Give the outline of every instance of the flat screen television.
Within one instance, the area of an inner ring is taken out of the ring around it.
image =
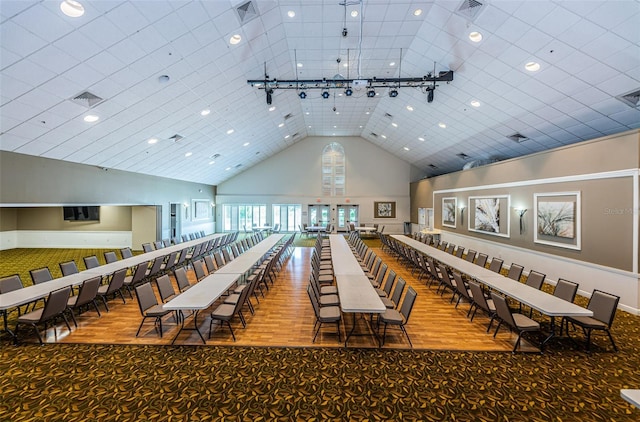
[[[99,212],[101,207],[97,206],[68,206],[63,208],[64,221],[99,221],[100,219]]]

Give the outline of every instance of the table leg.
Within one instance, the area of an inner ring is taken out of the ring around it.
[[[5,310],[4,312],[3,310],[4,326],[4,331],[7,332],[15,341],[15,334],[10,330],[8,326],[7,315],[7,310]]]
[[[554,316],[550,316],[550,332],[546,339],[544,339],[541,343],[540,347],[541,351],[541,353],[543,349],[545,344],[554,337],[555,337],[555,318]]]
[[[206,342],[202,334],[199,329],[197,321],[197,317],[199,312],[199,310],[195,310],[193,313],[194,328],[189,330],[193,330],[197,331],[204,345]],[[179,335],[183,330],[187,330],[189,329],[184,327],[186,317],[185,319],[184,315],[182,319],[181,317],[181,326],[179,331],[173,339],[171,343],[173,345],[175,341]]]

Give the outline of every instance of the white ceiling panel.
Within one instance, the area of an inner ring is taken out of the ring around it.
[[[216,185],[308,136],[360,136],[419,168],[427,176],[461,169],[466,161],[455,155],[462,151],[475,158],[508,158],[638,127],[639,112],[613,97],[640,88],[640,32],[637,24],[640,8],[638,1],[487,1],[483,13],[473,22],[454,13],[461,2],[355,1],[344,5],[328,0],[254,1],[258,15],[241,23],[233,1],[89,1],[81,18],[64,17],[55,1],[33,2],[2,0],[0,7],[1,149],[59,159]],[[321,98],[321,84],[304,87],[307,99],[298,98],[299,91],[272,80],[331,80],[335,76],[368,79],[423,77],[434,70],[455,70],[453,82],[438,82],[432,103],[427,103],[427,87],[400,87],[397,98],[389,98],[390,84],[377,86],[375,99],[366,97],[366,87],[353,87],[353,96],[344,96],[345,86],[329,86],[329,99]],[[91,109],[68,100],[86,89],[107,100]],[[265,67],[269,76],[273,111],[269,111],[264,88],[247,84],[247,79],[264,79]],[[518,131],[531,139],[519,145],[505,137]],[[89,111],[100,115],[100,121],[91,125],[81,120]],[[530,73],[523,68],[528,61],[539,61],[541,70]],[[483,40],[476,44],[467,37],[472,30],[482,32]],[[176,133],[186,137],[178,144],[167,139]],[[228,42],[236,33],[242,37],[238,45]],[[156,145],[146,143],[151,136],[161,139]],[[163,84],[157,77],[168,74],[170,80]],[[412,13],[418,6],[424,10],[418,17]],[[223,154],[211,165],[209,156]],[[212,110],[206,117],[199,114],[204,108]],[[475,99],[482,104],[476,108],[469,103]],[[355,19],[349,14],[355,9],[360,13]]]

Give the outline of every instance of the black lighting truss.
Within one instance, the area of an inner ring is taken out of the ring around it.
[[[325,78],[321,79],[298,79],[290,80],[268,79],[268,77],[264,79],[247,80],[247,83],[253,87],[270,90],[279,89],[298,89],[302,90],[342,88],[351,87],[374,88],[429,87],[433,87],[436,82],[449,82],[453,81],[454,71],[440,71],[436,77],[431,74],[422,77],[404,78],[359,78],[349,79],[337,78],[329,79]]]

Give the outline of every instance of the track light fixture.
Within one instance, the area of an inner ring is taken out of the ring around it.
[[[367,92],[367,97],[371,98],[375,97],[376,94],[374,89],[372,88],[370,88]]]
[[[298,94],[298,95],[300,99],[305,99],[307,96],[306,92],[302,91]]]
[[[433,102],[434,98],[434,95],[435,87],[431,87],[433,88],[427,88],[427,102],[429,103]]]
[[[326,90],[322,92],[322,96],[324,99],[328,99],[330,96],[329,92],[330,91]]]
[[[398,96],[398,91],[395,89],[393,89],[389,91],[389,97],[390,97],[394,98]]]
[[[272,103],[272,98],[273,90],[271,89],[267,89],[266,92],[266,103],[269,105],[273,104]]]

